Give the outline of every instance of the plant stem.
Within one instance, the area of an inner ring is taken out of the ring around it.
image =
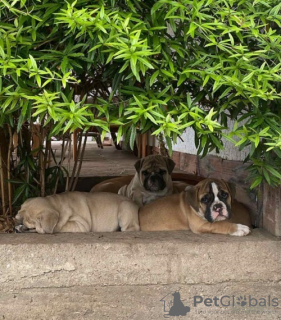
[[[73,185],[76,173],[77,166],[80,153],[81,149],[82,139],[83,135],[82,134],[82,130],[79,135],[78,133],[78,143],[77,156],[75,160],[74,158],[74,166],[72,170],[72,173],[69,185],[69,189],[72,191],[73,189]]]
[[[71,191],[74,191],[76,187],[80,173],[81,169],[84,156],[86,144],[87,141],[88,131],[86,131],[83,143],[83,145],[79,161],[79,165],[76,175],[75,180],[72,187]],[[81,136],[82,138],[82,133]]]
[[[71,136],[70,134],[68,149],[68,153],[67,168],[67,175],[66,180],[65,191],[69,191],[70,180],[69,179],[70,166],[71,156]]]
[[[167,150],[165,146],[165,143],[163,133],[160,133],[158,136],[159,145],[159,149],[160,155],[169,157],[168,151]]]
[[[12,157],[13,139],[13,135],[12,130],[10,125],[8,125],[9,135],[9,145],[7,157],[7,167],[8,185],[8,190],[9,208],[9,214],[12,215],[12,186],[10,181],[11,177],[11,161],[13,160]]]
[[[39,144],[39,159],[40,177],[40,193],[41,197],[44,197],[45,195],[45,189],[46,185],[45,180],[45,165],[43,147],[43,140],[44,142],[43,133],[43,120],[42,122],[39,126],[38,124],[37,127],[35,131],[36,133],[34,134],[38,134]],[[35,126],[37,125],[32,125]]]
[[[4,178],[3,161],[1,147],[0,148],[0,173],[1,191],[1,195],[2,211],[3,215],[5,215],[5,197],[4,182]]]
[[[1,195],[2,207],[3,215],[6,215],[7,201],[8,195],[8,191],[7,187],[5,183],[7,179],[7,166],[4,159],[6,159],[6,155],[8,154],[8,147],[5,133],[4,128],[0,128],[0,174],[1,182],[0,180],[1,186]]]

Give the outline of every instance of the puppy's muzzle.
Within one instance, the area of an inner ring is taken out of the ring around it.
[[[211,215],[212,221],[217,221],[224,220],[229,218],[229,213],[226,207],[223,203],[219,202],[220,203],[215,203],[212,207],[211,211]]]
[[[216,212],[219,212],[221,214],[223,210],[223,207],[221,203],[218,203],[213,206],[213,210]]]
[[[145,179],[144,184],[145,189],[152,192],[155,192],[163,190],[166,186],[166,184],[163,178],[160,174],[154,173],[153,172],[150,176]]]

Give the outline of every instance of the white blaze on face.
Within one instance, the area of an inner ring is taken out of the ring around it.
[[[217,221],[224,220],[227,218],[228,218],[228,213],[227,208],[224,202],[220,200],[218,196],[219,192],[219,191],[218,187],[216,183],[212,182],[211,184],[213,195],[214,193],[214,200],[211,206],[211,213],[213,220],[213,221]],[[221,205],[221,208],[219,209],[215,208],[216,205]]]
[[[216,183],[212,182],[211,184],[213,193],[214,195],[214,203],[216,203],[220,202],[219,198],[218,197],[219,190],[218,189],[218,185],[217,187]]]

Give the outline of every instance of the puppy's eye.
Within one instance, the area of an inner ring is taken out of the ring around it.
[[[162,175],[166,174],[168,172],[165,170],[159,170],[159,174]]]
[[[228,195],[229,194],[223,191],[220,192],[220,197],[223,199],[227,199]]]
[[[207,204],[209,201],[210,197],[207,195],[205,195],[201,200],[202,203]]]
[[[145,176],[149,175],[148,171],[144,170],[146,171],[142,171],[142,174]]]

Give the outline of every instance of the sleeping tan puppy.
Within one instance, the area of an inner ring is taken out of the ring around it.
[[[111,193],[95,193],[79,192],[75,191],[43,197],[39,197],[26,200],[21,207],[16,217],[26,228],[33,229],[35,228],[38,233],[76,232],[110,232],[119,230],[124,231],[135,231],[139,230],[138,212],[138,206],[126,197]]]
[[[211,233],[228,234],[236,236],[242,236],[247,235],[250,231],[251,222],[249,213],[243,205],[233,199],[233,191],[225,181],[216,179],[204,179],[195,186],[188,186],[185,191],[159,199],[141,208],[139,214],[140,227],[142,231],[182,230],[190,230],[195,233]]]

